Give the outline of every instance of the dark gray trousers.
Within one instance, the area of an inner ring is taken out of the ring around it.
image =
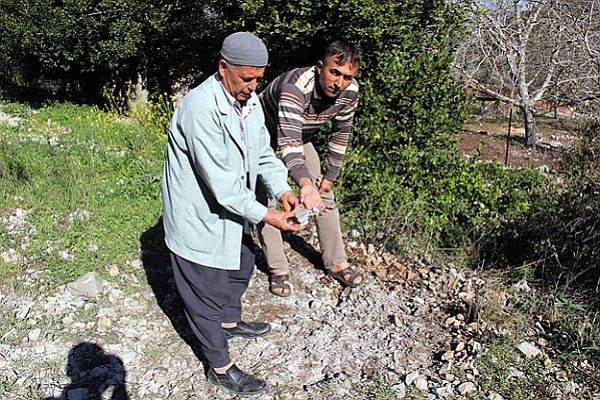
[[[222,270],[201,265],[182,258],[171,252],[171,260],[176,284],[180,295],[183,301],[185,314],[192,330],[199,340],[204,354],[210,365],[215,368],[223,367],[230,363],[227,341],[221,326],[222,323],[236,323],[241,321],[241,297],[247,288],[254,269],[255,256],[252,250],[252,240],[250,236],[245,235],[241,243],[240,270]]]

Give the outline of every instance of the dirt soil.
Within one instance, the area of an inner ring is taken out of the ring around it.
[[[527,167],[539,167],[551,171],[560,170],[562,152],[572,147],[576,139],[573,131],[576,122],[569,120],[540,119],[538,123],[540,146],[530,149],[525,146],[525,133],[523,125],[513,121],[511,128],[510,139],[507,155],[507,145],[508,121],[496,120],[487,120],[471,121],[465,125],[459,135],[459,150],[464,154],[471,157],[479,157],[484,160],[501,162],[508,166]]]

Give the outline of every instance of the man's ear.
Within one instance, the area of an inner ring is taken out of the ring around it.
[[[227,68],[227,63],[225,60],[221,59],[220,58],[218,65],[218,71],[220,76],[223,77],[224,73]]]
[[[322,60],[318,60],[316,65],[317,73],[321,73],[324,66],[324,64]]]

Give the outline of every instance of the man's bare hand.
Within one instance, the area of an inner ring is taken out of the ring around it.
[[[305,227],[296,223],[294,213],[290,211],[270,211],[263,217],[262,221],[281,230],[288,231],[299,231],[304,229]]]
[[[284,211],[288,212],[291,211],[297,207],[300,203],[298,198],[295,194],[295,193],[291,191],[287,191],[282,194],[279,198],[279,200],[282,204]]]
[[[318,205],[322,202],[319,192],[313,184],[309,178],[302,178],[299,183],[300,189],[300,200],[305,207],[305,208],[310,209]]]
[[[333,188],[334,182],[327,179],[326,178],[322,178],[318,184],[319,189],[319,193],[326,193],[330,192]]]

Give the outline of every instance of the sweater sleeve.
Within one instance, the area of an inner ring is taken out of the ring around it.
[[[331,181],[335,181],[343,163],[344,158],[349,141],[353,120],[358,104],[358,95],[354,100],[350,100],[348,104],[337,114],[333,121],[333,128],[328,145],[327,164],[327,169],[324,175],[325,178]]]
[[[288,170],[290,175],[296,183],[303,177],[310,177],[305,161],[303,146],[303,137],[302,133],[303,119],[303,115],[305,106],[304,97],[298,88],[292,84],[285,84],[282,88],[277,108],[278,117],[277,126],[277,146],[278,152]]]

